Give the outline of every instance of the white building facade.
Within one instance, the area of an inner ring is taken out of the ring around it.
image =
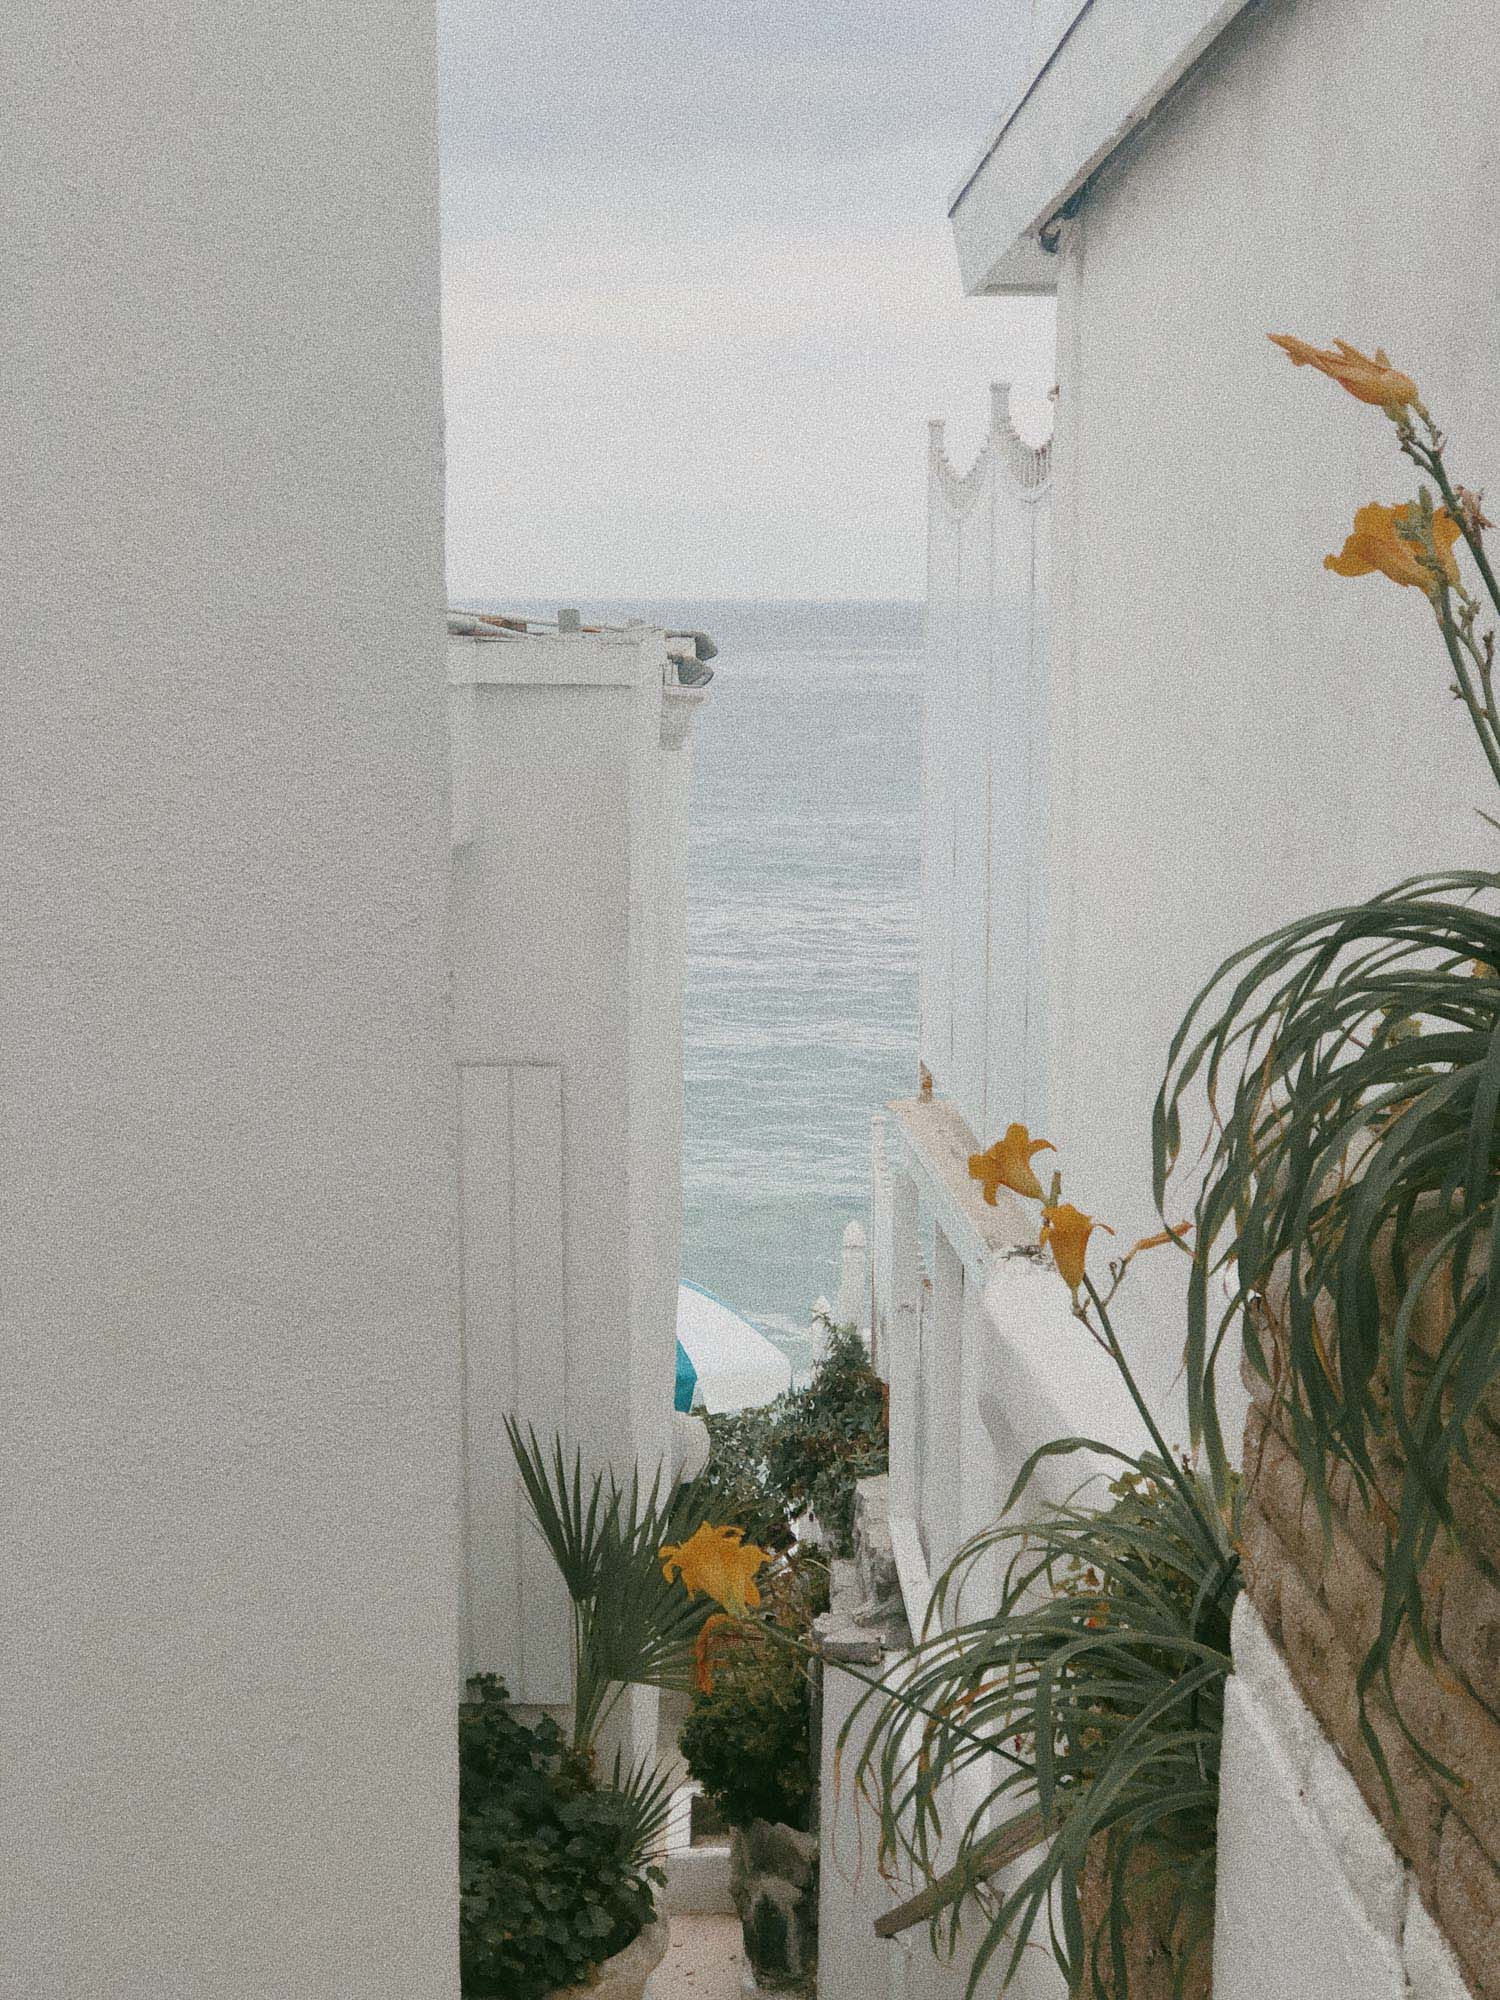
[[[0,340],[9,426],[0,841],[4,974],[0,1061],[0,1317],[5,1345],[0,1992],[17,2000],[458,1999],[457,1702],[466,1671],[497,1667],[531,1700],[567,1699],[566,1611],[518,1508],[500,1421],[512,1409],[624,1475],[670,1463],[681,1169],[682,880],[689,722],[703,695],[657,631],[478,637],[480,620],[444,627],[434,11],[389,0],[291,12],[149,5],[32,13],[10,35],[17,108],[1,144],[15,273]]]
[[[1405,497],[1414,483],[1381,416],[1288,365],[1265,341],[1272,330],[1386,347],[1453,437],[1456,474],[1481,485],[1500,459],[1500,306],[1491,283],[1498,224],[1477,179],[1500,108],[1489,9],[1459,0],[1414,19],[1380,0],[1097,0],[1029,11],[1033,77],[956,194],[952,215],[965,286],[972,293],[1054,293],[1058,303],[1058,412],[1051,462],[1053,539],[1044,696],[1045,900],[1041,1104],[1074,1200],[1131,1240],[1152,1228],[1149,1121],[1171,1034],[1196,990],[1229,952],[1296,914],[1366,895],[1427,867],[1484,864],[1493,842],[1475,813],[1486,786],[1419,596],[1342,582],[1322,570],[1364,499]],[[1238,1622],[1225,1751],[1216,1995],[1281,2000],[1331,1990],[1455,1999],[1469,1989],[1431,1914],[1246,1607]],[[1183,1324],[1180,1266],[1168,1257],[1140,1265],[1120,1314],[1157,1407],[1171,1412]]]
[[[7,30],[12,99],[2,149],[11,272],[0,347],[6,389],[5,720],[0,812],[5,954],[0,1042],[0,1319],[4,1328],[0,1991],[19,2000],[266,2000],[269,1995],[456,2000],[459,1397],[452,1073],[446,1007],[447,806],[433,9],[385,0],[292,10],[148,0],[142,7],[22,9]]]
[[[685,972],[686,814],[693,720],[706,689],[686,684],[661,632],[639,625],[604,631],[515,630],[515,624],[450,613],[448,651],[454,779],[453,880],[454,1043],[460,1120],[465,1421],[465,1672],[500,1672],[519,1701],[556,1706],[569,1700],[569,1611],[549,1555],[530,1525],[502,1421],[508,1413],[596,1469],[649,1482],[671,1464],[676,1310],[681,1243],[682,1001]],[[654,1741],[650,1698],[636,1689],[640,1749]]]

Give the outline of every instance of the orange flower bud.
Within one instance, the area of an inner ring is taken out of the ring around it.
[[[1293,335],[1272,334],[1267,337],[1290,357],[1295,367],[1312,366],[1335,381],[1358,400],[1383,408],[1393,418],[1418,399],[1418,389],[1413,379],[1393,367],[1383,349],[1378,348],[1371,358],[1341,339],[1329,350],[1319,349]]]

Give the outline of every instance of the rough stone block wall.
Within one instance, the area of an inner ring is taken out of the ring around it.
[[[1410,1866],[1424,1907],[1445,1935],[1477,2000],[1500,2000],[1500,1593],[1467,1555],[1440,1545],[1422,1581],[1436,1643],[1430,1663],[1405,1639],[1397,1651],[1392,1680],[1397,1705],[1409,1729],[1454,1776],[1446,1776],[1418,1754],[1383,1693],[1371,1691],[1365,1709],[1391,1770],[1402,1808],[1396,1812],[1361,1727],[1356,1671],[1378,1631],[1386,1529],[1378,1506],[1362,1501],[1346,1468],[1331,1475],[1332,1523],[1325,1534],[1270,1386],[1247,1368],[1244,1377],[1253,1399],[1245,1434],[1246,1503],[1242,1552],[1249,1597],[1289,1666],[1298,1689],[1347,1767],[1391,1843]],[[1480,1415],[1474,1471],[1459,1473],[1456,1505],[1470,1548],[1500,1563],[1500,1514],[1479,1483],[1500,1491],[1500,1427],[1489,1410]],[[1384,1448],[1376,1461],[1386,1493],[1398,1487],[1403,1466],[1395,1452]]]

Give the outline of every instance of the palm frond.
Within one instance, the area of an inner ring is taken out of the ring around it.
[[[591,1745],[625,1684],[680,1688],[690,1685],[693,1643],[712,1605],[692,1602],[680,1582],[665,1577],[658,1551],[664,1543],[685,1539],[703,1519],[703,1498],[692,1484],[664,1491],[660,1474],[645,1491],[637,1475],[624,1487],[607,1468],[585,1476],[577,1449],[569,1462],[558,1439],[546,1450],[532,1430],[507,1417],[506,1427],[533,1520],[553,1556],[573,1607],[575,1748]]]

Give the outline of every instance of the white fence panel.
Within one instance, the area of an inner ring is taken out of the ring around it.
[[[971,471],[960,478],[947,460],[941,423],[931,425],[922,846],[921,1009],[918,1052],[937,1084],[979,1135],[1016,1117],[1041,1124],[1041,887],[1044,813],[1045,579],[1050,507],[1050,449],[1025,446],[1009,423],[1009,386],[994,386],[990,433]]]
[[[567,1351],[556,1330],[563,1325],[562,1088],[559,1068],[536,1064],[465,1063],[459,1064],[465,1439],[465,1573],[468,1613],[467,1672],[497,1671],[521,1702],[563,1704],[571,1695],[567,1605],[561,1580],[530,1519],[503,1426],[511,1411],[547,1445],[567,1427]]]

